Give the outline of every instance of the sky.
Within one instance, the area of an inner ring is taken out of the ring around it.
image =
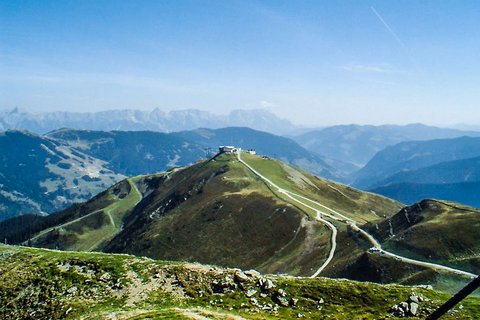
[[[220,1],[200,0],[144,1],[66,1],[36,1],[6,0],[0,2],[0,110],[18,107],[32,112],[55,111],[93,111],[128,108],[146,110],[157,108],[168,110],[195,108],[221,114],[237,109],[265,108],[297,124],[320,126],[347,123],[372,124],[401,124],[417,122],[436,125],[480,124],[480,1],[366,1],[280,1]]]

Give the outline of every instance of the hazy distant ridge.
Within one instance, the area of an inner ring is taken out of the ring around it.
[[[232,126],[239,126],[248,127],[277,134],[285,134],[294,131],[297,127],[288,120],[280,118],[268,111],[263,109],[243,110],[235,110],[226,115],[220,115],[196,109],[178,110],[165,112],[157,108],[151,111],[131,110],[115,110],[95,112],[55,112],[33,113],[15,108],[11,110],[0,111],[0,130],[20,129],[42,134],[61,128],[69,128],[87,130],[98,130],[107,131],[112,130],[135,131],[147,130],[165,132],[171,132],[189,130],[204,127],[213,129]]]

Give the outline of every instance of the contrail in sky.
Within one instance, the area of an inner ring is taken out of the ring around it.
[[[375,15],[394,38],[398,44],[402,47],[409,58],[417,70],[418,70],[417,64],[415,60],[404,43],[403,42],[397,35],[389,25],[378,12],[372,5],[370,8]]]
[[[406,49],[406,47],[405,45],[393,30],[383,18],[372,5],[371,8],[371,9],[373,12],[386,28],[389,32],[395,39],[400,45]]]

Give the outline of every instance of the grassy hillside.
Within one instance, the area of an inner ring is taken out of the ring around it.
[[[0,245],[0,318],[5,319],[167,319],[291,319],[301,317],[308,319],[379,319],[393,316],[392,306],[406,300],[414,293],[422,300],[419,304],[418,315],[423,318],[448,298],[447,294],[423,288],[394,285],[387,286],[324,278],[309,279],[270,275],[266,276],[257,273],[200,265],[158,261],[125,255],[94,253],[64,252]],[[480,298],[469,298],[462,302],[462,307],[447,315],[443,319],[474,319],[480,317]]]
[[[200,129],[189,131],[180,132],[176,134],[190,141],[194,141],[203,145],[211,147],[216,152],[218,145],[233,145],[245,149],[254,148],[258,152],[265,155],[276,158],[291,165],[298,166],[319,176],[337,180],[342,180],[346,175],[342,169],[342,165],[337,165],[338,163],[328,161],[327,159],[309,151],[298,144],[294,141],[288,138],[274,135],[266,132],[259,131],[244,127],[231,127],[214,130],[210,129]]]
[[[125,180],[84,204],[75,206],[65,211],[42,218],[35,217],[33,225],[20,218],[0,224],[0,236],[7,238],[12,243],[22,243],[39,247],[68,250],[119,252],[164,259],[191,261],[249,268],[254,267],[267,272],[287,272],[291,274],[311,275],[321,264],[329,249],[329,234],[325,227],[298,208],[277,197],[243,165],[230,155],[223,155],[211,160],[181,169],[173,169],[161,174],[141,176]]]
[[[120,232],[125,214],[134,208],[137,203],[142,199],[142,196],[136,187],[135,182],[138,178],[125,180],[111,188],[107,193],[103,195],[103,200],[106,206],[96,207],[79,218],[71,220],[62,224],[58,224],[50,228],[45,229],[29,239],[26,244],[43,247],[65,250],[92,251],[99,250],[118,233]]]
[[[376,235],[377,239],[382,240],[385,247],[400,253],[405,256],[431,261],[435,261],[476,273],[480,273],[480,235],[478,231],[480,227],[480,211],[476,209],[455,203],[435,200],[424,200],[402,210],[390,219],[371,227],[371,231]]]
[[[321,264],[323,256],[328,249],[328,241],[321,240],[328,235],[322,225],[294,206],[278,198],[244,166],[238,162],[233,155],[222,155],[206,162],[201,162],[193,166],[174,171],[164,177],[148,176],[139,180],[140,189],[152,190],[124,220],[124,229],[103,249],[110,252],[123,252],[164,259],[194,261],[247,268],[255,267],[263,271],[308,275]]]
[[[371,227],[383,226],[396,217],[401,215],[403,205],[387,198],[374,194],[359,191],[349,187],[326,180],[319,179],[297,169],[286,166],[280,162],[271,159],[248,155],[241,157],[253,167],[280,187],[318,201],[322,204],[356,221],[360,225],[366,222],[374,236],[379,234]],[[424,267],[420,267],[399,261],[374,252],[369,252],[372,244],[363,236],[346,224],[331,220],[338,230],[337,241],[337,249],[330,264],[326,268],[322,274],[333,277],[377,282],[381,283],[430,284],[437,288],[451,292],[459,288],[467,282],[466,278],[440,273]],[[465,251],[478,252],[474,243],[480,243],[476,238],[476,234],[468,232],[464,235],[463,251],[454,246],[449,247],[449,243],[444,243],[444,249],[449,248],[451,259],[433,260],[446,265],[476,272],[477,270],[458,263],[457,259],[461,260]],[[476,215],[458,217],[457,224],[445,219],[443,232],[453,237],[458,227],[463,224],[477,225],[480,218]],[[423,237],[409,239],[412,246],[425,246],[426,239],[438,237],[436,229],[428,229],[423,232]],[[432,256],[418,256],[407,254],[398,247],[390,247],[387,242],[384,247],[389,251],[424,261],[432,261]],[[329,214],[329,208],[315,206]],[[313,212],[307,208],[306,212]]]
[[[242,156],[244,160],[255,168],[260,173],[268,178],[281,187],[310,198],[315,199],[325,205],[361,223],[365,223],[371,221],[378,221],[394,214],[404,206],[401,203],[376,194],[360,191],[351,187],[328,180],[321,179],[295,167],[288,166],[281,162],[273,159],[246,154]]]

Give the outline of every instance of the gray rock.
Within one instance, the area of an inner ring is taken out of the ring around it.
[[[243,272],[242,271],[238,271],[234,273],[234,278],[236,282],[240,282],[240,283],[249,281],[249,277]]]
[[[258,282],[258,283],[262,290],[268,291],[276,287],[274,283],[269,279],[264,278],[260,278]]]
[[[274,288],[277,286],[269,279],[268,278],[264,286],[265,291],[266,290],[269,290]]]
[[[252,270],[245,271],[244,274],[250,277],[257,278],[261,276],[261,274],[257,271],[252,269]]]
[[[399,306],[397,304],[393,305],[390,309],[390,312],[395,312],[399,310]]]
[[[400,308],[401,309],[406,312],[410,311],[409,310],[409,304],[406,302],[401,302],[399,306]]]
[[[72,287],[67,290],[67,293],[72,295],[76,295],[78,291],[78,288],[75,286]]]
[[[250,298],[250,297],[254,296],[257,292],[257,290],[251,289],[247,291],[246,296]]]
[[[413,302],[412,301],[409,305],[410,310],[409,311],[412,316],[416,316],[418,311],[418,307],[419,307],[418,303]]]
[[[284,289],[280,288],[277,290],[277,295],[284,297],[286,296],[286,293]]]
[[[295,298],[291,298],[290,301],[290,305],[295,306],[298,304],[299,299]]]
[[[409,296],[408,301],[409,302],[413,302],[418,304],[419,301],[417,296],[413,293]]]
[[[111,280],[112,277],[111,276],[109,273],[105,273],[100,277],[100,281],[102,281],[106,282],[110,280]]]
[[[280,296],[276,296],[276,303],[280,305],[280,306],[287,307],[289,306],[289,301],[285,298]]]

